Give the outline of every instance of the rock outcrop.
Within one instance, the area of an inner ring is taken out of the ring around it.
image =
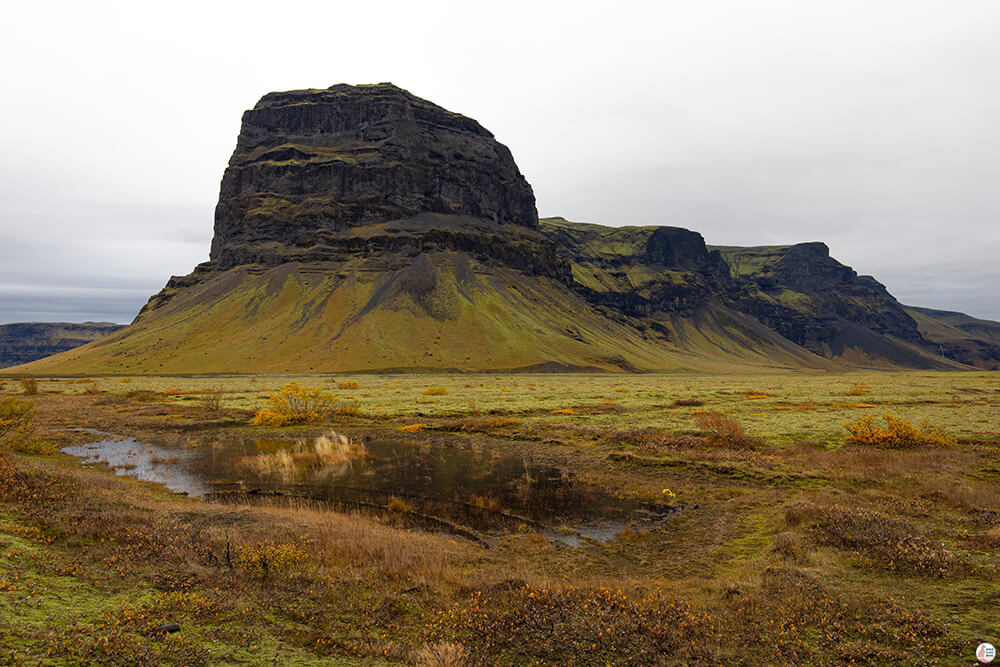
[[[216,213],[211,258],[221,268],[250,263],[279,263],[309,248],[326,245],[335,248],[350,229],[429,213],[460,216],[531,229],[538,226],[533,190],[518,170],[509,150],[474,120],[446,110],[389,83],[363,86],[336,85],[324,90],[305,90],[266,94],[255,107],[244,114],[236,149],[224,174]]]

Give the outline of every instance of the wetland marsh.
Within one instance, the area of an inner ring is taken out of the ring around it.
[[[470,664],[671,664],[699,662],[954,663],[970,657],[978,642],[994,640],[1000,554],[1000,383],[994,373],[871,373],[842,374],[772,373],[749,376],[645,375],[426,375],[37,378],[37,395],[25,396],[19,378],[6,378],[0,397],[34,403],[37,441],[30,447],[6,447],[0,468],[1,653],[13,661],[62,662],[211,664],[248,662],[263,652],[286,664],[431,664],[429,655],[453,655]],[[281,427],[254,426],[253,418],[271,393],[293,381],[349,398],[354,410],[313,423]],[[885,413],[948,436],[947,443],[884,447],[849,442],[844,425]],[[739,425],[739,438],[707,432],[703,414]],[[182,631],[165,639],[154,628],[173,621]]]

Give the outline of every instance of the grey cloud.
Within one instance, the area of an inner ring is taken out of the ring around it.
[[[122,10],[97,1],[48,11],[37,3],[15,3],[6,16],[17,28],[0,41],[0,58],[17,65],[6,72],[0,135],[0,284],[102,288],[101,295],[82,300],[52,292],[36,296],[38,308],[94,320],[137,309],[145,299],[115,290],[158,290],[171,274],[184,274],[207,256],[219,180],[235,141],[241,113],[269,90],[388,80],[483,123],[508,145],[536,193],[540,213],[613,225],[664,224],[694,228],[715,244],[771,244],[823,239],[840,260],[878,278],[905,303],[966,310],[975,316],[1000,318],[993,259],[1000,254],[1000,124],[1000,89],[993,83],[1000,54],[1000,4],[991,1],[851,0],[829,3],[770,0],[699,3],[544,3],[511,1],[501,11],[473,5],[458,13],[446,2],[387,2],[379,21],[379,47],[373,49],[369,30],[339,31],[336,40],[302,40],[297,31],[273,32],[266,5],[249,0],[239,13],[219,4],[175,2],[174,11],[155,14],[142,3],[129,5],[129,20],[149,24],[146,31],[120,31],[107,17]],[[310,6],[313,25],[364,25],[370,18],[364,5]],[[0,318],[20,317],[33,311],[0,291]],[[269,34],[268,47],[248,47],[245,34]]]

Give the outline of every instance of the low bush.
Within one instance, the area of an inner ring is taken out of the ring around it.
[[[410,424],[400,427],[400,430],[406,432],[416,432],[421,431],[427,428],[428,424],[424,423],[413,423],[415,424]]]
[[[527,585],[514,588],[507,587],[472,593],[467,601],[442,611],[427,637],[427,641],[462,641],[470,650],[469,661],[474,664],[599,664],[642,665],[661,664],[664,656],[670,656],[672,663],[685,664],[698,661],[700,645],[714,628],[708,615],[695,612],[686,605],[668,600],[658,593],[635,597],[605,588],[594,590],[544,588]]]
[[[404,514],[412,510],[410,506],[403,500],[397,497],[391,497],[386,508],[395,513]]]
[[[335,396],[318,388],[307,388],[293,381],[285,385],[277,392],[270,393],[269,406],[258,411],[254,419],[254,425],[279,427],[288,425],[310,423],[327,419],[337,415],[356,415],[359,411],[355,404],[343,402]]]
[[[306,553],[296,545],[290,544],[277,544],[265,543],[242,548],[238,550],[235,561],[236,567],[264,576],[276,575],[285,576],[301,568],[308,558]]]
[[[202,403],[206,410],[213,412],[219,412],[222,408],[221,402],[222,392],[218,390],[215,390],[207,393],[202,400]]]
[[[433,396],[448,395],[447,389],[443,387],[436,387],[432,386],[423,391],[421,395],[428,396]]]
[[[487,428],[503,428],[511,426],[516,426],[522,423],[522,419],[511,417],[497,417],[488,419],[483,422],[483,426]]]
[[[796,512],[801,515],[813,514],[809,530],[819,543],[852,552],[869,562],[874,567],[889,571],[938,577],[967,575],[975,570],[975,566],[967,557],[961,556],[947,549],[941,544],[918,534],[914,527],[902,520],[880,513],[835,507],[803,509]]]
[[[21,378],[19,381],[21,385],[23,395],[36,395],[39,393],[38,382],[35,378]]]
[[[35,412],[33,403],[26,401],[21,401],[9,396],[0,399],[0,445],[4,450],[33,454],[52,454],[56,451],[53,445],[33,437],[35,425]]]
[[[756,443],[753,439],[747,436],[740,422],[735,418],[713,411],[703,411],[694,415],[695,424],[702,436],[712,444],[738,448],[750,448]]]
[[[676,399],[672,404],[673,407],[700,407],[704,405],[705,401],[700,399],[692,398],[683,398],[681,399]]]
[[[348,380],[339,383],[338,388],[342,390],[355,390],[359,388],[359,384],[353,380]]]
[[[846,441],[856,444],[896,449],[930,445],[946,446],[955,444],[955,439],[936,426],[925,424],[919,429],[906,420],[887,413],[883,417],[885,425],[880,425],[874,416],[863,417],[843,426],[851,434]]]

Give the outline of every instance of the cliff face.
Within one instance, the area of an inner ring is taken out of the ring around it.
[[[245,112],[237,145],[222,180],[211,258],[220,268],[255,262],[280,263],[289,250],[326,245],[334,248],[349,229],[428,213],[462,216],[530,229],[538,226],[533,191],[518,169],[509,150],[474,120],[443,109],[389,83],[364,86],[336,85],[324,90],[308,90],[266,94],[253,109]]]
[[[115,324],[86,322],[87,323],[20,323],[0,325],[0,369],[26,363],[78,347],[119,330],[124,326]]]
[[[790,340],[820,354],[838,354],[856,325],[883,336],[888,335],[920,346],[924,342],[916,323],[882,285],[869,276],[858,276],[855,271],[832,258],[826,245],[817,241],[787,246],[737,248],[723,247],[718,249],[731,270],[734,281],[728,291],[728,297],[736,308],[755,317]]]

